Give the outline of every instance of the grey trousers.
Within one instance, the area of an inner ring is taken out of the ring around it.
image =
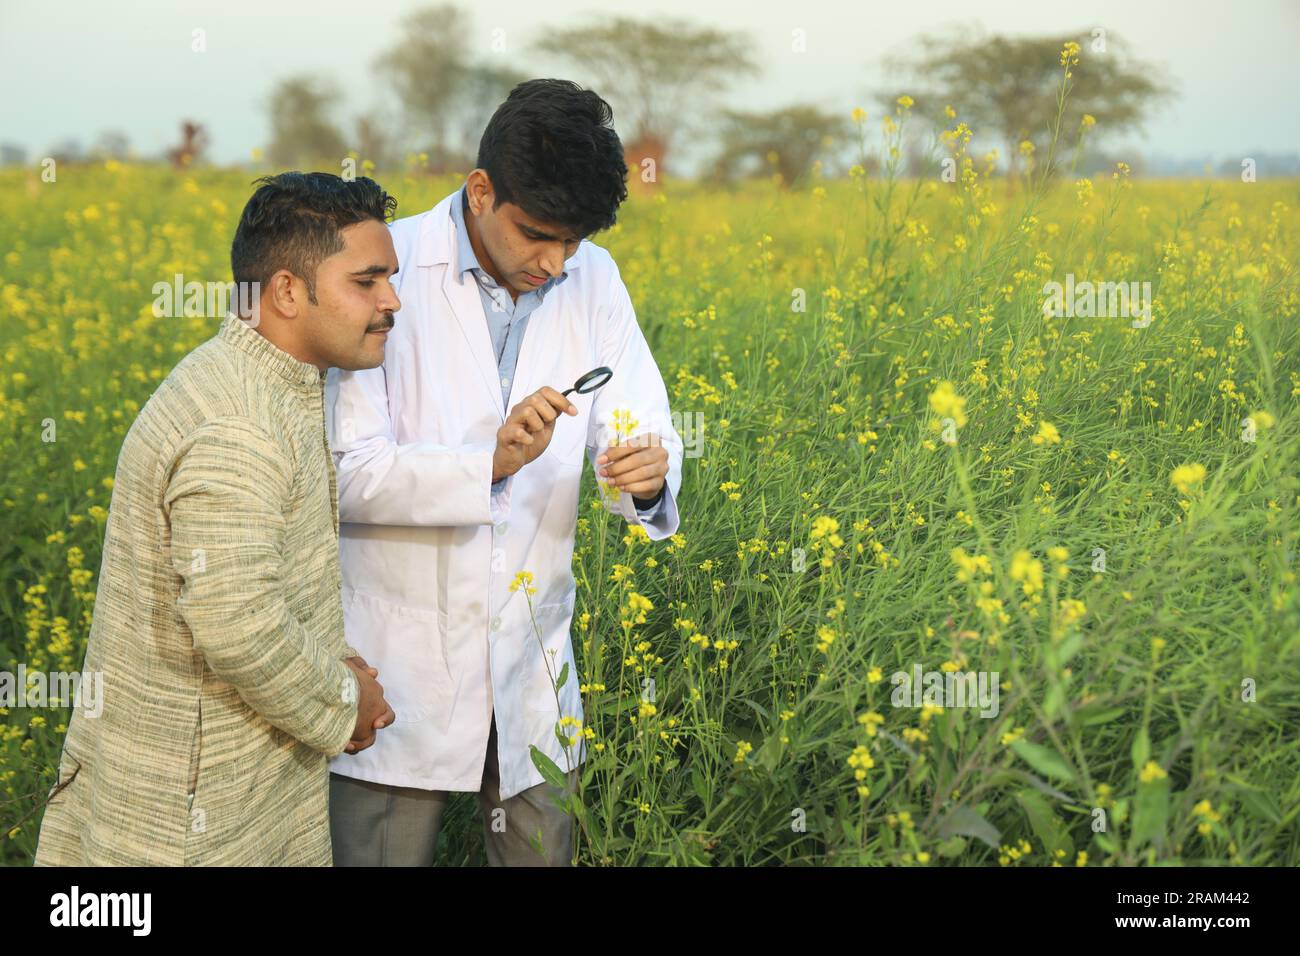
[[[449,794],[445,791],[384,785],[331,773],[329,800],[330,829],[334,866],[432,866]],[[543,782],[504,801],[500,800],[496,726],[493,716],[479,798],[483,818],[486,855],[490,866],[569,866],[572,853],[571,818],[552,803],[549,795],[563,792]],[[540,829],[545,859],[530,844]],[[570,786],[576,787],[577,769],[568,774]]]

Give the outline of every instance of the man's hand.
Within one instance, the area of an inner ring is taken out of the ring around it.
[[[345,746],[345,752],[355,754],[374,744],[376,731],[391,724],[395,719],[395,713],[384,699],[382,685],[376,680],[377,670],[369,666],[358,656],[344,661],[357,675],[360,692],[357,719],[351,741]]]
[[[344,661],[366,670],[370,673],[370,676],[378,678],[378,670],[370,665],[360,656],[354,656],[346,659]]]
[[[497,447],[494,454],[492,481],[511,475],[543,453],[551,440],[555,421],[561,412],[575,416],[579,411],[568,399],[551,387],[543,387],[525,398],[513,407],[506,421],[497,432]]]
[[[635,498],[654,499],[663,487],[669,469],[668,452],[662,445],[659,436],[654,433],[645,433],[627,440],[624,444],[607,448],[596,460],[600,475],[613,487],[632,494]]]

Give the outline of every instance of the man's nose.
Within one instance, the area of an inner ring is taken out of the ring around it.
[[[402,306],[400,300],[395,290],[389,284],[388,289],[388,294],[380,301],[380,311],[398,312]]]
[[[564,260],[563,250],[563,246],[561,245],[556,248],[549,251],[542,257],[541,264],[547,278],[556,278],[561,274]]]

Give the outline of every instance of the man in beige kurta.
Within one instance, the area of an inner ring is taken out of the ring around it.
[[[323,376],[317,366],[300,362],[237,317],[227,315],[216,335],[183,358],[150,399],[128,432],[118,461],[85,670],[103,674],[103,709],[98,718],[74,709],[59,768],[60,789],[46,807],[35,861],[37,865],[331,865],[327,759],[348,747],[358,716],[358,679],[345,658],[357,656],[344,639],[339,591],[337,490],[323,419]]]

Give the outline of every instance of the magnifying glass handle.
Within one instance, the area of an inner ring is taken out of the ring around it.
[[[562,397],[566,397],[571,392],[575,391],[574,387],[560,393]]]

